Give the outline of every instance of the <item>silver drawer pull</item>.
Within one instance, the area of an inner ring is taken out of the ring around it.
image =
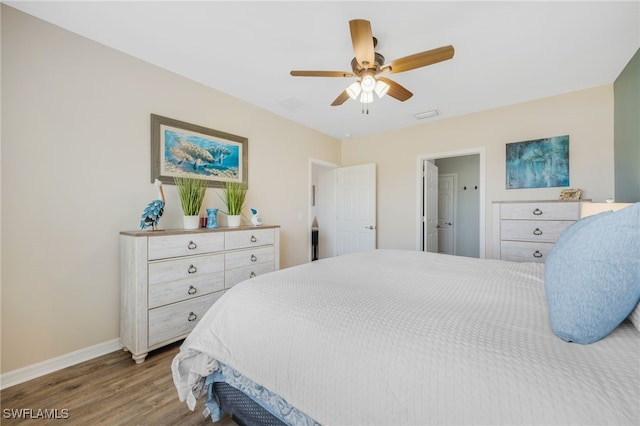
[[[538,208],[537,208],[533,211],[533,215],[538,215],[536,216],[542,215],[543,212]]]
[[[197,244],[192,241],[191,240],[188,244],[188,248],[189,250],[193,250],[197,248]]]
[[[191,264],[188,269],[188,273],[191,274],[193,274],[197,272],[197,268],[193,265]]]
[[[540,251],[536,250],[533,254],[533,257],[537,258],[541,258],[543,255]]]
[[[533,235],[534,235],[538,236],[543,234],[543,232],[538,228],[537,228],[533,231]]]
[[[257,238],[253,235],[252,234],[250,241],[253,243],[257,242]]]
[[[188,321],[191,322],[195,321],[196,319],[197,321],[197,315],[195,313],[191,312],[190,312],[188,317]]]
[[[252,271],[250,275],[250,279],[251,278],[257,277],[256,276],[255,272]]]
[[[197,289],[192,285],[191,284],[188,290],[188,294],[191,295],[195,294],[197,293]]]
[[[257,257],[256,256],[252,254],[251,257],[251,262],[255,262],[257,261]]]

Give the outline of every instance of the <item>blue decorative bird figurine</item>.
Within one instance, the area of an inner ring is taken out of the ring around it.
[[[157,226],[160,219],[163,214],[165,205],[165,198],[160,180],[155,179],[154,184],[158,192],[158,198],[150,202],[145,208],[141,216],[140,229],[142,230],[150,226],[153,230],[157,230]]]
[[[259,211],[256,209],[251,208],[252,216],[251,218],[251,222],[254,226],[258,226],[262,225],[262,220],[259,216]]]

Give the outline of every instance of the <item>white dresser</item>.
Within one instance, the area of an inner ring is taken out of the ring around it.
[[[248,227],[187,230],[133,231],[120,233],[120,265],[121,295],[120,342],[125,349],[131,352],[136,363],[142,363],[150,351],[186,337],[209,307],[229,288],[246,279],[279,269],[279,226],[274,226]]]
[[[499,259],[523,262],[544,262],[554,243],[562,231],[580,218],[581,201],[529,201],[507,202],[494,202],[493,206],[494,258]]]

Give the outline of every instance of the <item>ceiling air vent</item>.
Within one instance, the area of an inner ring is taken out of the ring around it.
[[[417,113],[413,115],[415,119],[420,120],[428,118],[432,118],[438,116],[439,112],[436,110],[430,110],[432,111],[420,112],[422,113]]]

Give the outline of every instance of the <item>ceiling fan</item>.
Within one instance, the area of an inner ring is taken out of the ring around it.
[[[293,76],[312,77],[357,77],[358,81],[354,82],[333,101],[332,106],[342,105],[348,98],[357,99],[360,95],[360,103],[367,104],[373,102],[373,95],[374,91],[380,98],[386,94],[400,101],[405,101],[413,96],[411,92],[396,82],[380,75],[399,73],[441,62],[452,58],[454,54],[454,48],[450,45],[414,54],[397,59],[386,64],[384,56],[375,51],[377,40],[372,34],[370,21],[362,19],[349,20],[351,38],[355,55],[351,62],[352,71],[306,71],[294,70],[289,73]]]

